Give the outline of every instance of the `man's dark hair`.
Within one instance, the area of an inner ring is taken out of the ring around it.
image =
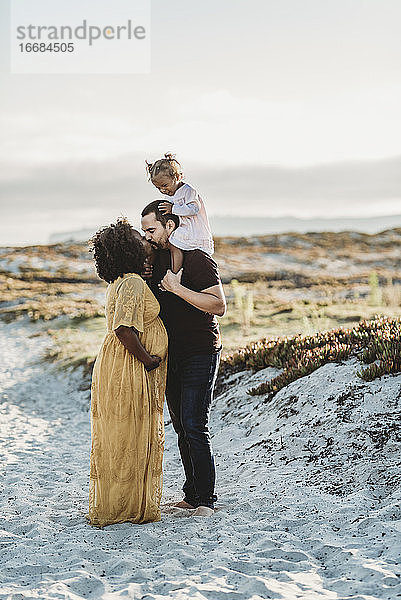
[[[129,223],[125,218],[119,218],[116,223],[101,229],[89,240],[89,249],[94,255],[96,269],[99,277],[109,283],[121,276],[121,277],[128,273],[134,273],[141,274],[146,256],[144,247],[140,235]]]
[[[148,215],[154,213],[157,220],[165,226],[169,220],[172,220],[177,228],[179,225],[179,216],[171,213],[166,214],[162,214],[159,210],[159,206],[160,200],[156,200],[147,205],[142,211],[141,216],[143,217]]]

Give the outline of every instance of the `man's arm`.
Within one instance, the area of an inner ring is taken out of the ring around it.
[[[182,269],[176,274],[169,269],[161,282],[164,289],[175,294],[199,310],[219,316],[224,316],[226,309],[226,302],[224,292],[221,283],[197,292],[185,287],[181,283]]]

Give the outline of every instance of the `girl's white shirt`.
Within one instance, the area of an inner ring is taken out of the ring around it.
[[[203,200],[195,189],[189,183],[185,183],[178,188],[173,196],[163,195],[163,201],[167,201],[173,204],[172,213],[178,215],[180,219],[180,224],[176,230],[170,235],[169,240],[171,244],[183,250],[189,250],[200,249],[210,255],[214,253],[214,244],[209,222]]]

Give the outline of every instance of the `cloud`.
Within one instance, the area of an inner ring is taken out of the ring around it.
[[[131,153],[141,155],[143,160],[149,155],[157,157],[167,150],[174,150],[187,161],[203,165],[263,165],[302,166],[351,160],[371,160],[401,154],[401,121],[399,109],[401,102],[401,85],[386,86],[306,100],[294,96],[294,100],[270,101],[249,95],[237,96],[224,89],[196,95],[191,91],[175,87],[166,96],[163,111],[140,113],[133,111],[118,116],[94,106],[93,111],[70,113],[53,109],[34,115],[27,113],[17,116],[4,114],[0,122],[3,142],[0,151],[0,163],[7,172],[15,164],[23,166],[82,161],[114,160],[116,156]]]
[[[401,212],[401,156],[375,161],[360,161],[336,163],[309,167],[287,168],[270,165],[247,165],[241,168],[216,165],[207,168],[188,162],[186,170],[190,175],[189,179],[201,192],[211,214],[250,214],[332,215],[371,214]],[[2,174],[4,198],[1,202],[2,210],[8,212],[34,209],[40,211],[81,210],[85,209],[124,212],[138,212],[145,204],[158,197],[157,190],[147,181],[141,155],[133,154],[120,156],[112,161],[70,162],[22,170],[18,173]]]
[[[366,160],[377,159],[401,153],[401,121],[399,109],[401,102],[401,85],[384,85],[379,88],[372,88],[303,100],[295,95],[292,100],[270,101],[250,96],[235,96],[226,90],[219,90],[194,97],[182,94],[177,89],[171,96],[171,101],[175,108],[176,124],[153,131],[153,141],[173,142],[185,155],[197,160],[204,158],[208,162],[218,161],[222,164],[262,164],[271,163],[287,166],[300,166],[349,160]]]
[[[272,102],[250,96],[238,97],[224,90],[196,95],[176,87],[167,94],[164,110],[151,115],[106,113],[101,111],[69,113],[54,109],[34,115],[27,113],[17,116],[4,114],[0,124],[3,133],[0,160],[1,209],[11,215],[22,210],[51,213],[89,210],[85,223],[106,214],[137,213],[143,205],[157,197],[156,190],[146,181],[144,160],[158,158],[167,150],[176,151],[189,178],[201,190],[211,214],[252,214],[305,216],[375,214],[401,212],[401,120],[399,116],[401,101],[401,85],[307,102]]]

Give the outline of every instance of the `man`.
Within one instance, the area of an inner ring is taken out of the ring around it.
[[[194,515],[209,516],[213,514],[214,504],[217,498],[215,494],[215,468],[208,425],[211,404],[221,353],[221,338],[216,316],[223,316],[226,309],[225,298],[216,263],[210,256],[200,250],[184,251],[183,268],[176,274],[170,270],[171,262],[167,239],[178,224],[178,217],[172,213],[163,215],[159,210],[159,200],[145,207],[142,213],[142,227],[147,241],[156,249],[150,285],[161,306],[160,314],[169,335],[169,353],[166,397],[173,426],[178,436],[178,444],[186,478],[183,488],[185,496],[176,506],[180,508],[195,509]]]

